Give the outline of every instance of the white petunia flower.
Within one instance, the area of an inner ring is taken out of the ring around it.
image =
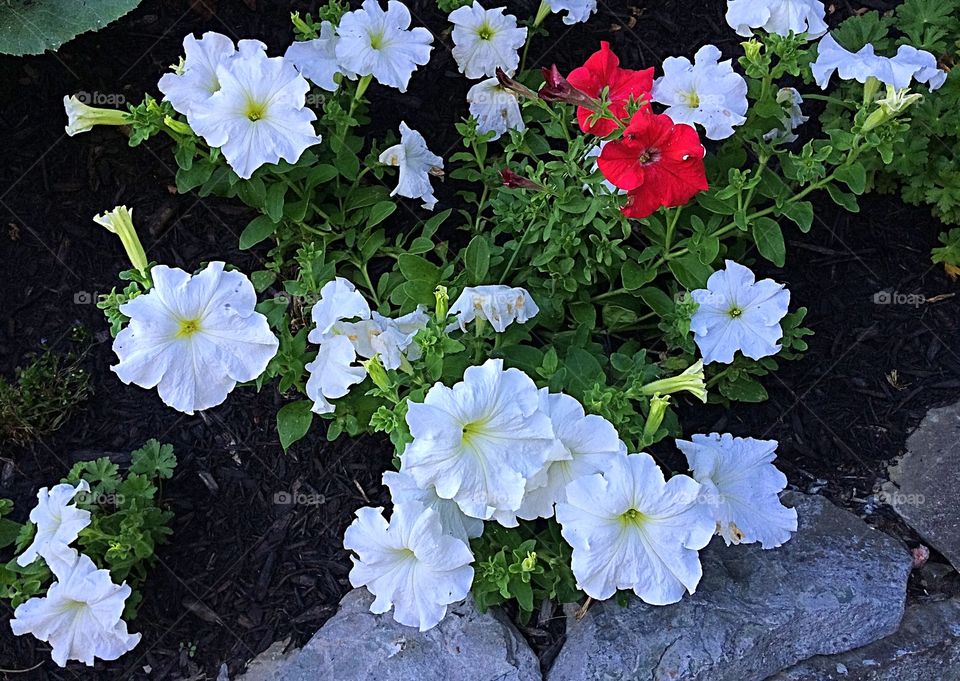
[[[433,627],[444,618],[448,606],[468,597],[474,574],[473,556],[467,544],[460,539],[443,533],[439,513],[416,502],[406,502],[395,505],[389,524],[383,517],[381,508],[364,507],[356,512],[357,517],[345,532],[344,547],[356,553],[349,577],[353,587],[364,586],[376,597],[371,606],[371,613],[382,614],[393,608],[394,618],[398,623],[425,631]]]
[[[330,21],[322,21],[319,37],[311,40],[295,42],[289,46],[284,55],[284,59],[292,63],[304,77],[322,89],[333,93],[339,88],[334,76],[343,73],[349,77],[355,77],[354,73],[344,72],[339,63],[336,53],[336,46],[339,41],[335,28]]]
[[[562,452],[528,481],[525,496],[516,516],[525,520],[553,517],[555,503],[566,502],[566,486],[575,479],[605,471],[611,460],[621,452],[623,446],[613,425],[601,416],[592,414],[587,415],[579,402],[567,394],[550,394],[546,387],[539,392],[540,407],[550,418]]]
[[[255,311],[257,300],[254,287],[243,273],[224,270],[224,262],[211,262],[201,273],[192,276],[183,270],[160,265],[151,270],[154,286],[150,291],[121,305],[120,310],[131,321],[116,337],[112,348],[121,361],[111,368],[125,384],[133,383],[147,389],[157,387],[162,402],[181,412],[192,414],[221,404],[239,382],[252,381],[262,374],[278,349],[279,341],[273,334],[265,317]]]
[[[363,319],[370,319],[371,311],[369,305],[363,296],[350,281],[340,277],[335,277],[335,279],[325,284],[321,289],[318,300],[311,312],[312,320],[315,326],[308,336],[308,340],[315,343],[319,343],[333,331],[335,325],[343,320],[356,318]]]
[[[221,85],[217,71],[218,67],[228,62],[236,54],[236,48],[230,37],[214,32],[205,32],[199,40],[193,34],[185,36],[183,43],[185,58],[181,67],[174,72],[162,75],[157,86],[176,111],[187,116],[189,121],[193,110],[206,104],[212,95],[220,89]],[[250,45],[250,49],[265,51],[266,46],[258,41],[245,41]]]
[[[571,25],[588,21],[593,13],[597,12],[597,0],[547,0],[548,5],[552,13],[567,12],[563,17],[563,22],[568,25]]]
[[[519,100],[515,94],[501,86],[496,78],[491,78],[479,82],[470,88],[467,95],[467,99],[471,116],[477,119],[479,132],[483,133],[492,132],[496,133],[492,140],[498,139],[509,130],[524,131],[525,125],[521,113]]]
[[[51,656],[59,666],[64,667],[68,660],[77,660],[93,667],[95,659],[114,660],[131,650],[140,642],[141,634],[129,634],[122,616],[126,599],[131,595],[131,588],[125,583],[119,586],[113,583],[108,570],[98,570],[90,557],[80,554],[73,563],[57,567],[55,574],[57,580],[49,588],[45,597],[35,597],[18,606],[10,623],[13,633],[18,636],[29,633],[38,639],[49,643],[52,647]]]
[[[33,541],[17,558],[16,563],[22,567],[26,567],[35,561],[39,555],[52,570],[63,565],[72,565],[77,556],[77,551],[69,545],[76,540],[80,532],[91,523],[91,515],[89,511],[77,508],[72,502],[78,494],[87,492],[91,489],[86,481],[81,480],[75,488],[72,484],[58,484],[51,488],[43,487],[37,491],[37,505],[30,511],[29,520],[37,526]]]
[[[752,29],[761,29],[769,33],[787,36],[792,32],[796,34],[804,33],[811,39],[822,35],[829,30],[825,20],[826,11],[822,0],[728,0],[728,8],[726,14],[726,22],[741,36],[750,37],[753,33]]]
[[[423,136],[417,131],[408,127],[404,121],[400,123],[401,142],[383,151],[378,160],[384,164],[399,167],[399,178],[397,187],[391,192],[391,196],[399,195],[404,197],[424,200],[424,208],[432,210],[436,203],[430,179],[430,174],[442,174],[443,159],[430,151]]]
[[[817,59],[810,67],[816,82],[822,89],[826,89],[834,73],[844,80],[855,80],[863,84],[872,77],[899,90],[909,87],[912,80],[927,84],[931,91],[939,89],[946,80],[947,74],[938,68],[936,57],[930,53],[905,45],[901,46],[895,56],[891,58],[876,55],[872,44],[868,44],[855,53],[848,51],[835,40],[830,33],[819,42]]]
[[[668,482],[650,454],[617,455],[606,465],[604,473],[580,478],[570,483],[566,488],[567,502],[557,504],[556,513],[563,537],[573,548],[571,566],[579,588],[596,600],[608,599],[620,589],[630,589],[645,602],[655,605],[665,605],[678,602],[686,591],[694,592],[703,573],[697,552],[708,544],[715,530],[715,522],[703,504],[697,503],[702,487],[690,477],[676,474]]]
[[[777,95],[776,100],[784,109],[781,119],[782,126],[769,131],[764,135],[764,139],[769,142],[790,144],[796,141],[799,137],[794,131],[810,119],[802,113],[803,98],[795,88],[786,87],[780,89]]]
[[[383,482],[390,490],[392,503],[396,506],[410,502],[417,502],[437,512],[440,518],[444,533],[451,535],[469,544],[469,540],[483,535],[484,524],[482,520],[465,515],[454,501],[439,497],[432,485],[424,487],[419,486],[413,476],[405,472],[388,471],[383,474]]]
[[[132,121],[132,117],[128,112],[117,110],[92,107],[84,103],[75,95],[63,97],[64,108],[69,122],[65,127],[65,133],[71,137],[88,131],[97,125],[118,126],[129,125]]]
[[[756,283],[754,274],[750,269],[727,259],[725,269],[712,274],[707,283],[707,288],[694,291],[690,294],[700,306],[692,317],[690,327],[705,364],[716,362],[728,364],[733,362],[734,354],[739,350],[747,357],[757,359],[776,354],[782,348],[778,341],[784,336],[780,322],[787,313],[791,294],[781,285],[768,278]]]
[[[504,370],[502,360],[497,359],[466,369],[463,381],[450,388],[438,383],[429,390],[422,403],[409,403],[406,420],[413,438],[401,457],[401,471],[411,474],[422,488],[433,484],[439,497],[455,500],[466,515],[489,520],[499,512],[509,515],[521,506],[526,480],[542,469],[556,445],[550,417],[540,409],[537,387],[526,374],[515,368]]]
[[[708,435],[693,435],[690,441],[677,440],[676,444],[685,455],[694,478],[703,486],[702,499],[716,520],[718,533],[723,537],[727,545],[760,542],[763,549],[777,548],[790,539],[792,533],[797,531],[797,512],[780,504],[779,493],[787,486],[786,476],[773,465],[777,441],[734,437],[729,434],[714,434]]]
[[[414,342],[414,338],[419,331],[426,327],[429,317],[424,306],[420,305],[415,311],[396,319],[388,318],[374,311],[371,319],[354,322],[339,322],[333,327],[335,333],[347,336],[356,350],[358,356],[368,359],[379,356],[384,369],[394,370],[400,367],[403,355],[413,360],[419,357],[420,349]]]
[[[663,63],[664,75],[654,82],[652,97],[654,101],[667,106],[665,113],[676,123],[698,124],[703,127],[708,138],[714,140],[721,140],[734,135],[734,127],[745,123],[748,106],[746,81],[734,71],[730,60],[720,63],[721,51],[713,45],[706,45],[697,52],[693,64],[685,57],[669,57]]]
[[[518,51],[526,43],[527,29],[517,27],[516,16],[504,13],[505,7],[487,10],[474,0],[473,5],[460,7],[449,14],[448,20],[453,24],[452,39],[454,43],[452,53],[460,71],[469,79],[476,79],[495,76],[498,67],[511,76],[519,66],[520,57]]]
[[[449,314],[457,317],[456,321],[451,324],[445,329],[449,332],[458,327],[466,332],[466,324],[477,319],[487,320],[497,333],[503,333],[509,325],[515,322],[523,324],[539,313],[539,307],[527,291],[521,287],[513,288],[503,285],[487,285],[474,287],[465,287],[449,310]]]
[[[427,28],[419,27],[408,30],[411,23],[411,14],[404,4],[395,0],[389,0],[386,12],[381,7],[378,0],[364,0],[361,9],[346,13],[342,18],[337,30],[339,38],[335,49],[339,65],[349,75],[372,76],[382,85],[394,87],[405,93],[410,78],[417,67],[428,63],[432,46],[433,36]]]
[[[291,63],[280,57],[269,58],[257,41],[240,41],[238,53],[227,63],[217,66],[217,75],[221,87],[202,106],[191,109],[190,126],[212,147],[219,147],[231,168],[242,178],[247,179],[261,166],[285,160],[295,164],[305,149],[321,141],[312,124],[316,114],[305,106],[310,85]]]

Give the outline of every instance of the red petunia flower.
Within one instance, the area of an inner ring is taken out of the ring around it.
[[[628,114],[627,105],[631,98],[637,102],[644,101],[643,110],[649,110],[654,78],[654,68],[639,71],[619,68],[620,60],[612,51],[608,42],[603,41],[601,45],[601,49],[590,57],[583,66],[575,69],[568,76],[569,83],[593,98],[599,99],[604,88],[609,88],[610,111],[621,120],[625,120]],[[588,121],[593,112],[586,108],[582,107],[577,110],[578,121],[583,132],[605,137],[619,128],[616,122],[608,119],[600,119],[591,126]]]
[[[627,126],[623,138],[606,144],[598,159],[598,165],[603,175],[615,186],[628,191],[628,202],[622,211],[631,218],[645,218],[661,207],[673,207],[687,204],[697,193],[709,189],[703,160],[705,151],[694,128],[686,124],[675,124],[667,115],[638,113]]]

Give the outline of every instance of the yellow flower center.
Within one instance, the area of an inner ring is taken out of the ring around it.
[[[200,319],[183,319],[185,320],[180,320],[177,335],[180,338],[189,338],[200,331]]]
[[[384,35],[381,33],[369,33],[370,44],[371,48],[375,50],[380,50],[384,45]]]
[[[266,116],[266,107],[264,103],[258,102],[251,99],[247,101],[244,114],[251,122],[256,122],[262,119]]]
[[[699,96],[697,92],[692,90],[686,93],[684,93],[683,97],[689,107],[694,108],[698,108],[700,105],[700,100]]]
[[[732,319],[736,319],[743,315],[743,311],[741,308],[734,306],[728,312]]]
[[[482,25],[478,31],[478,37],[482,40],[491,40],[495,36],[495,32],[490,25],[485,23],[486,24]]]
[[[644,513],[632,508],[621,514],[620,519],[621,523],[625,526],[630,526],[639,527],[646,522],[647,518]]]

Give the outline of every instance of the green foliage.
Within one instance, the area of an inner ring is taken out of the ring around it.
[[[82,329],[74,329],[74,336],[82,346],[79,352],[72,352],[62,355],[46,350],[33,357],[27,365],[16,369],[13,382],[0,376],[0,441],[24,446],[35,440],[59,429],[71,415],[76,407],[85,401],[90,392],[88,372],[81,366],[88,344]]]
[[[955,228],[940,234],[939,239],[943,246],[934,248],[932,254],[932,259],[934,263],[941,263],[952,269],[955,277],[957,268],[960,268],[960,228]]]
[[[88,0],[64,3],[60,0],[0,0],[0,53],[18,56],[41,54],[47,50],[57,50],[62,44],[87,31],[98,30],[129,12],[139,5],[141,0]]]
[[[459,8],[472,4],[472,0],[437,0],[437,5],[440,10],[445,13],[451,12]]]

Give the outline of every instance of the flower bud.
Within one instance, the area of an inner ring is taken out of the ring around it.
[[[435,306],[436,318],[441,322],[446,323],[449,307],[449,296],[446,286],[438,285],[435,290],[436,308]]]
[[[97,125],[121,126],[131,123],[131,117],[129,113],[121,110],[107,109],[88,106],[75,96],[65,96],[63,100],[64,106],[69,122],[65,128],[66,135],[73,136],[88,131]]]
[[[502,88],[515,94],[520,97],[524,97],[530,99],[537,99],[538,96],[536,92],[509,76],[498,66],[495,73],[499,84]]]
[[[535,182],[527,178],[522,176],[508,168],[504,168],[500,172],[504,187],[514,189],[528,189],[540,191],[545,190],[542,186]]]
[[[94,217],[94,221],[119,237],[130,261],[133,266],[141,275],[146,276],[148,268],[148,262],[147,258],[132,221],[132,210],[124,206],[118,206],[111,211],[100,214]]]
[[[380,359],[378,354],[371,359],[363,361],[362,364],[373,383],[384,392],[389,392],[392,388],[391,382]]]
[[[192,136],[194,131],[185,123],[177,120],[169,116],[164,116],[164,123],[169,129],[178,134]]]
[[[650,408],[643,431],[643,437],[645,442],[652,442],[656,434],[659,430],[665,415],[666,410],[670,403],[670,397],[656,394],[650,399]]]
[[[639,388],[639,395],[654,396],[658,394],[667,395],[683,391],[689,392],[702,402],[706,403],[707,399],[706,385],[704,379],[703,363],[702,360],[692,365],[678,376],[656,380]]]
[[[585,108],[596,113],[602,110],[601,104],[582,91],[574,87],[559,71],[555,63],[550,67],[545,67],[541,69],[545,82],[538,94],[543,101],[550,102],[563,102]]]

